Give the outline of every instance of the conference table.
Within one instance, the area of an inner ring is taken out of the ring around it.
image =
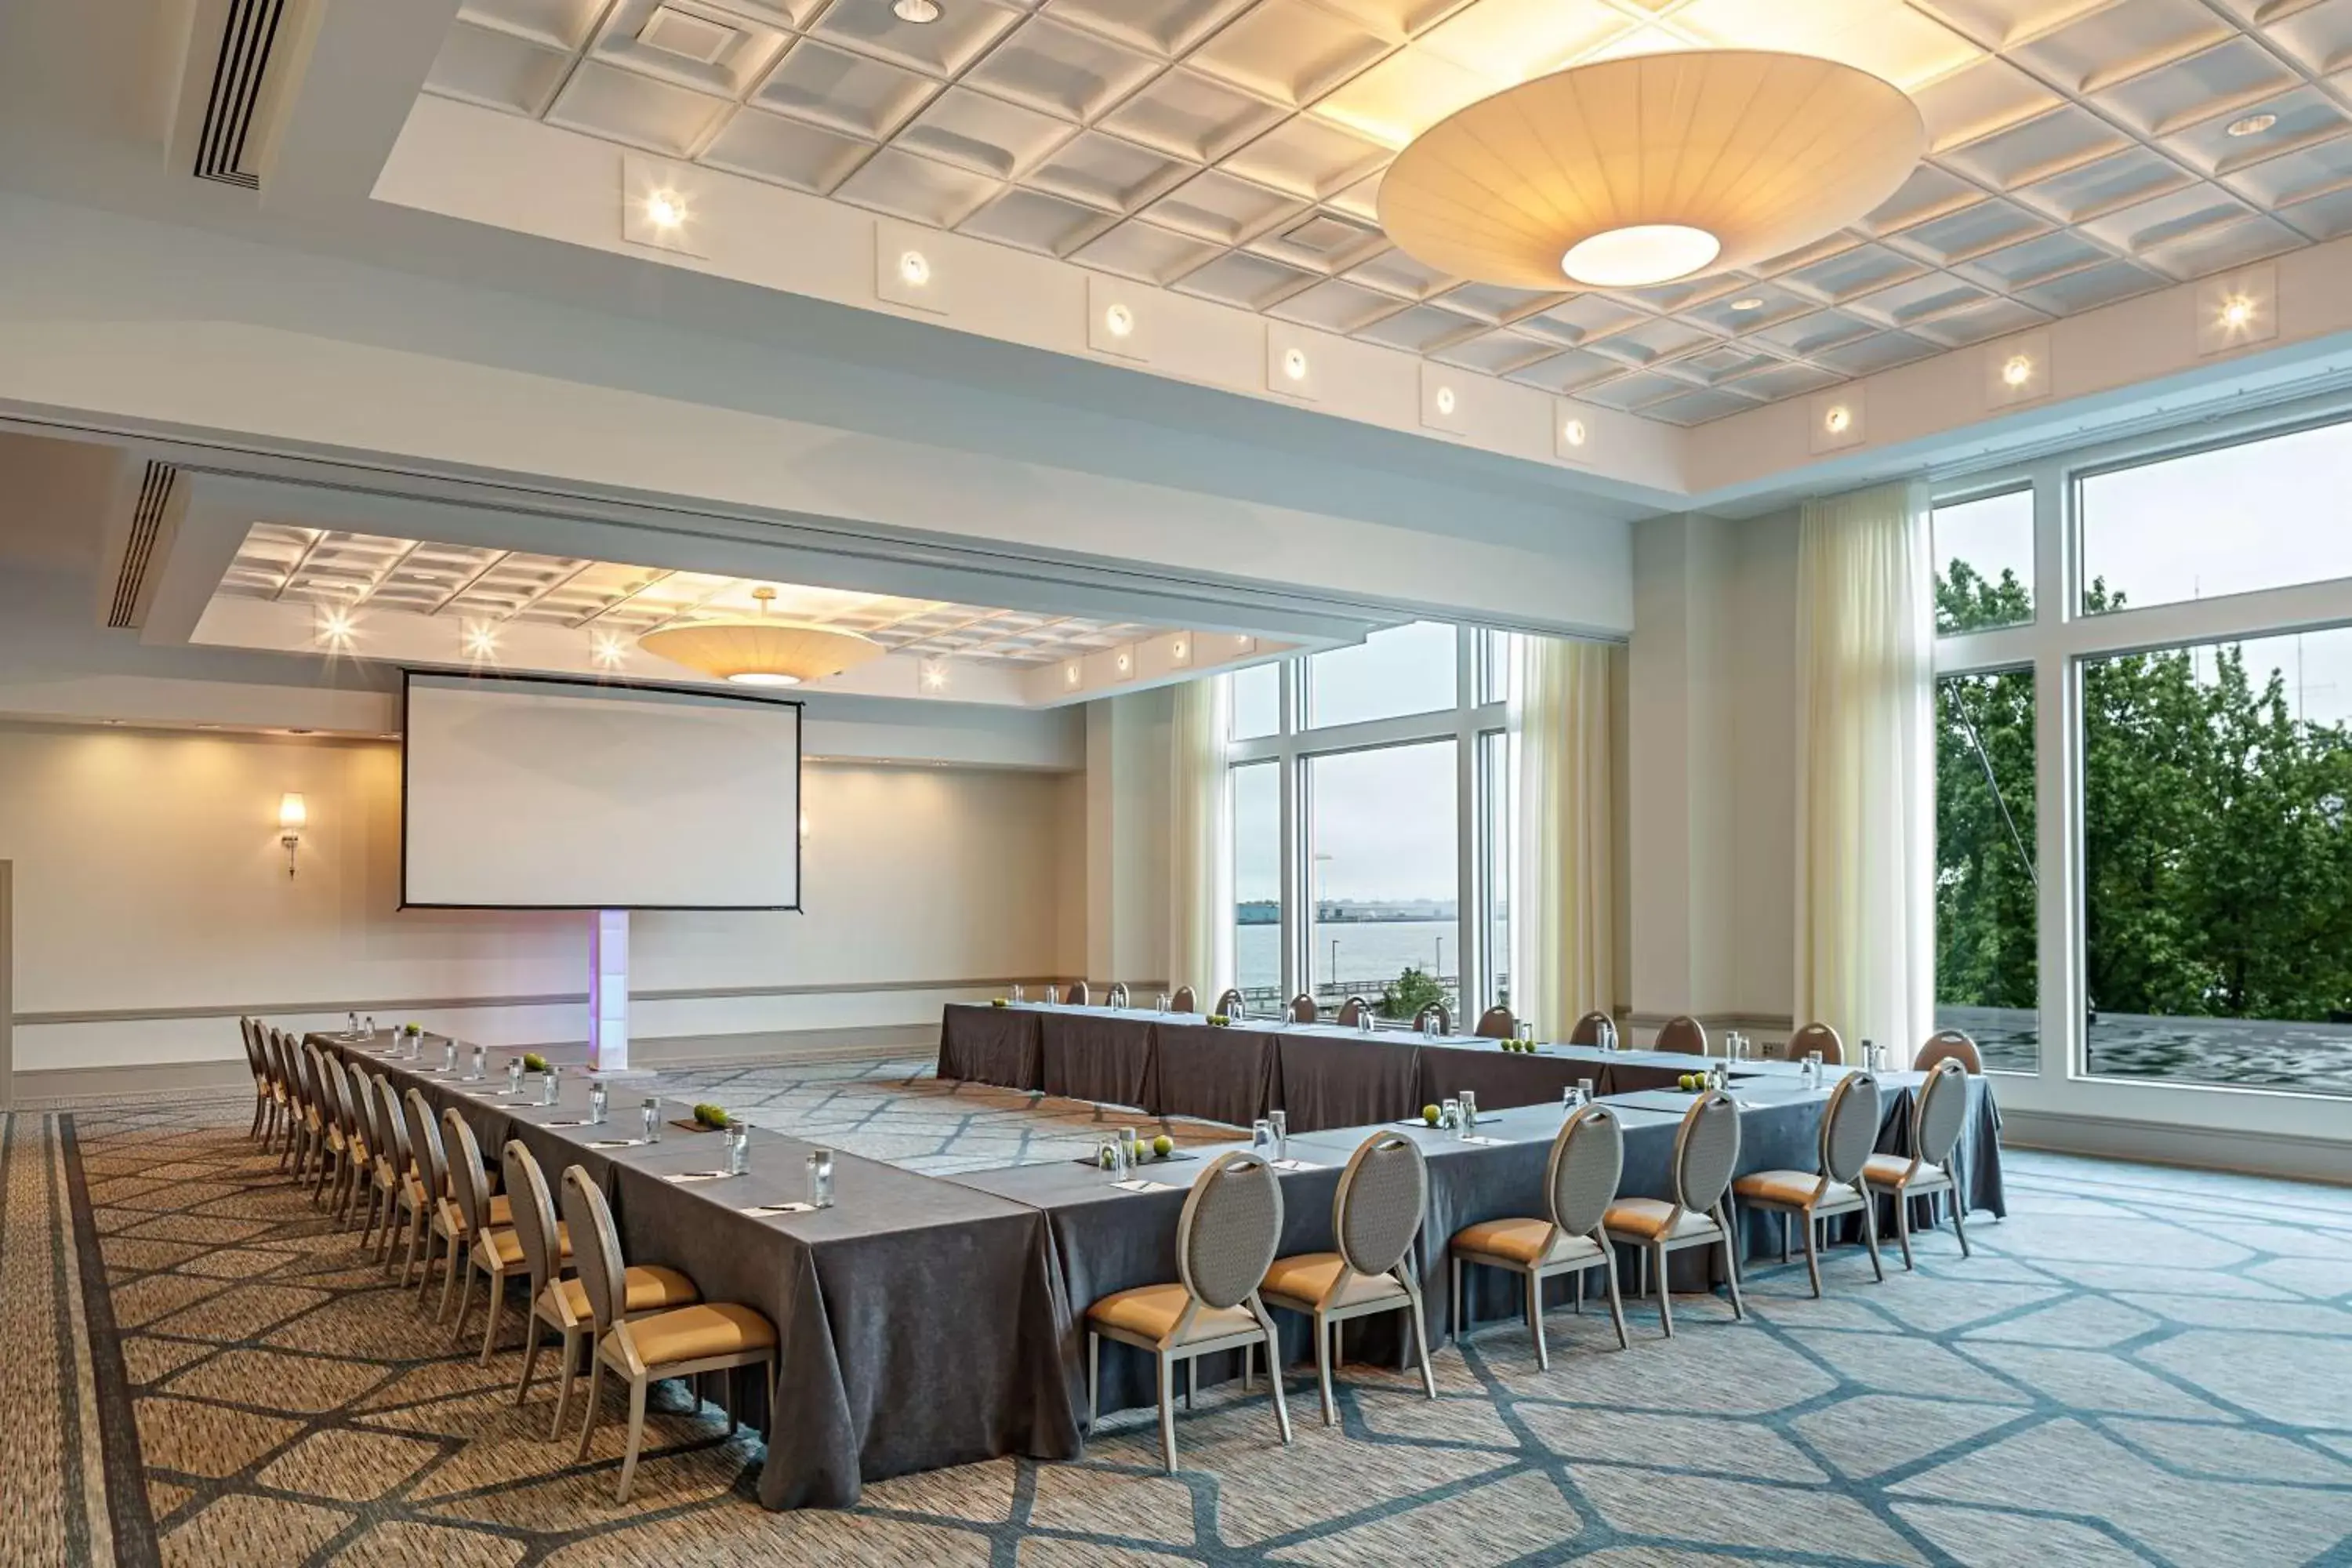
[[[389,1033],[362,1037],[314,1034],[308,1041],[424,1098],[436,1114],[456,1108],[493,1164],[509,1138],[523,1142],[555,1184],[565,1167],[582,1165],[607,1196],[626,1259],[676,1268],[695,1280],[705,1300],[751,1304],[778,1326],[780,1409],[766,1422],[759,1377],[730,1379],[729,1405],[769,1434],[757,1494],[772,1509],[855,1504],[862,1482],[1014,1453],[1055,1459],[1080,1452],[1079,1411],[1067,1396],[1058,1340],[1069,1315],[1045,1215],[1035,1207],[835,1151],[834,1206],[806,1214],[759,1215],[746,1209],[805,1199],[805,1158],[818,1146],[764,1128],[751,1131],[750,1173],[723,1179],[691,1179],[725,1166],[724,1139],[671,1125],[691,1118],[688,1106],[664,1100],[659,1142],[639,1144],[643,1095],[613,1084],[608,1122],[589,1126],[587,1075],[562,1073],[557,1105],[540,1106],[535,1075],[518,1099],[504,1095],[506,1050],[491,1053],[491,1075],[478,1081],[436,1068],[445,1040],[426,1036],[419,1060],[396,1054]]]
[[[676,1128],[688,1108],[663,1100],[660,1140],[637,1143],[643,1096],[614,1084],[609,1121],[587,1125],[588,1076],[565,1073],[555,1106],[537,1104],[538,1079],[509,1096],[500,1049],[482,1079],[440,1065],[444,1038],[426,1036],[419,1057],[404,1056],[390,1036],[314,1035],[308,1041],[463,1117],[490,1163],[509,1138],[530,1149],[552,1180],[579,1164],[608,1196],[627,1259],[675,1268],[695,1279],[706,1299],[756,1306],[780,1329],[779,1408],[768,1421],[758,1378],[730,1384],[729,1406],[770,1435],[756,1489],[767,1507],[850,1506],[866,1481],[1011,1454],[1055,1460],[1084,1451],[1084,1312],[1101,1295],[1175,1278],[1175,1231],[1190,1183],[1218,1152],[1249,1147],[1246,1137],[1190,1148],[1139,1171],[1144,1190],[1123,1189],[1082,1159],[934,1178],[836,1151],[834,1206],[796,1215],[746,1212],[803,1197],[808,1141],[754,1127],[748,1175],[694,1180],[724,1165],[723,1140]],[[1363,1139],[1391,1129],[1423,1146],[1430,1176],[1430,1205],[1412,1253],[1433,1351],[1467,1327],[1520,1311],[1516,1280],[1473,1270],[1462,1324],[1451,1320],[1445,1239],[1481,1219],[1542,1214],[1544,1165],[1564,1114],[1555,1085],[1590,1078],[1624,1121],[1626,1194],[1666,1195],[1675,1132],[1690,1096],[1662,1089],[1696,1059],[1650,1052],[1503,1053],[1496,1043],[1321,1028],[1213,1028],[1184,1017],[1100,1009],[950,1007],[942,1029],[940,1077],[978,1067],[1116,1104],[1141,1101],[1244,1126],[1270,1109],[1291,1109],[1288,1161],[1277,1168],[1285,1202],[1284,1252],[1332,1249],[1332,1204],[1345,1163]],[[1812,1164],[1827,1089],[1805,1088],[1791,1064],[1743,1063],[1732,1084],[1742,1128],[1739,1171]],[[1996,1110],[1986,1079],[1972,1077],[1961,1161],[1970,1207],[2002,1212]],[[1102,1362],[1104,1410],[1151,1404],[1155,1390],[1148,1356],[1107,1343]],[[1412,1349],[1402,1314],[1349,1322],[1342,1344],[1349,1358],[1403,1367]],[[1417,1107],[1464,1086],[1478,1093],[1483,1114],[1472,1136],[1423,1125]],[[1902,1149],[1921,1074],[1885,1073],[1881,1148]],[[1674,1258],[1677,1288],[1706,1289],[1720,1264],[1696,1248]],[[1777,1221],[1743,1213],[1743,1255],[1777,1252]],[[1312,1357],[1306,1322],[1279,1312],[1286,1363]],[[1205,1384],[1238,1374],[1237,1356],[1202,1364]]]

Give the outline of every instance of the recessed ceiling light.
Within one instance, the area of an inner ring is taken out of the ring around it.
[[[934,657],[923,660],[920,667],[922,687],[929,691],[945,689],[949,678],[945,658]]]
[[[2014,388],[2024,386],[2032,378],[2033,366],[2031,359],[2022,353],[2013,355],[2005,362],[2001,369],[2001,379],[2009,386]]]
[[[1827,411],[1824,420],[1825,428],[1832,435],[1842,434],[1849,428],[1852,419],[1850,410],[1843,405],[1835,405]]]
[[[1748,296],[1731,301],[1729,308],[1732,311],[1744,313],[1760,310],[1766,302],[1761,297]]]
[[[1451,387],[1440,387],[1435,395],[1435,403],[1440,415],[1449,416],[1454,413],[1456,404],[1455,395]]]
[[[2221,320],[2224,325],[2232,328],[2242,328],[2252,321],[2254,314],[2254,302],[2245,294],[2231,295],[2225,302],[2221,311]]]
[[[941,8],[936,0],[894,0],[893,14],[901,21],[915,25],[925,25],[938,20],[941,14]]]
[[[646,212],[648,219],[656,227],[666,230],[677,228],[685,221],[687,214],[683,201],[672,192],[661,191],[654,194],[646,202]]]
[[[2271,129],[2277,121],[2276,113],[2263,112],[2245,116],[2231,122],[2226,128],[2226,134],[2231,137],[2242,137],[2259,134]]]
[[[929,269],[928,261],[921,252],[910,249],[902,254],[898,265],[900,278],[910,287],[922,287],[928,283]]]
[[[593,634],[592,656],[595,663],[605,668],[617,668],[625,659],[625,650],[621,639],[611,632],[600,631]]]
[[[1124,649],[1116,654],[1116,667],[1119,673],[1124,674],[1130,672],[1132,662],[1132,655]]]
[[[469,658],[479,659],[493,656],[497,652],[498,641],[496,628],[485,624],[472,622],[462,628],[462,645],[465,652]]]
[[[1307,371],[1307,358],[1302,348],[1291,347],[1285,352],[1282,362],[1285,375],[1293,381],[1304,380]]]
[[[1581,419],[1569,418],[1562,426],[1562,437],[1572,447],[1583,447],[1588,439],[1588,430]]]
[[[319,640],[336,649],[348,648],[352,642],[355,627],[349,611],[340,607],[326,610],[320,618],[317,635]]]
[[[1076,662],[1066,663],[1064,673],[1066,687],[1074,688],[1078,685],[1081,678],[1081,668]]]
[[[1125,338],[1132,332],[1134,325],[1133,315],[1127,306],[1121,303],[1114,303],[1108,308],[1105,313],[1106,329],[1115,337]]]

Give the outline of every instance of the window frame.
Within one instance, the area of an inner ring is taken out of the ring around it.
[[[2095,661],[2122,654],[2352,626],[2352,576],[2091,615],[2083,610],[2081,479],[2091,476],[2352,420],[2352,398],[2327,396],[2038,457],[2027,462],[1957,471],[1930,481],[1930,505],[1947,505],[2023,487],[2034,495],[2033,617],[2013,625],[1934,637],[1935,677],[2031,668],[2035,710],[2036,859],[2042,871],[2036,905],[2040,1057],[2036,1071],[2002,1074],[2003,1094],[2030,1113],[2341,1139],[2344,1096],[2271,1086],[2227,1085],[2092,1074],[2087,1060],[2084,929],[2083,697],[2084,670]]]
[[[1281,658],[1281,725],[1275,735],[1227,742],[1227,769],[1271,761],[1280,764],[1281,987],[1286,997],[1311,989],[1315,971],[1309,948],[1314,922],[1308,763],[1317,758],[1445,740],[1454,741],[1456,843],[1456,930],[1453,942],[1463,1010],[1490,991],[1490,957],[1485,952],[1488,880],[1483,860],[1481,738],[1507,728],[1507,700],[1479,700],[1486,658],[1485,627],[1455,625],[1454,705],[1425,712],[1307,730],[1306,726],[1306,654]]]

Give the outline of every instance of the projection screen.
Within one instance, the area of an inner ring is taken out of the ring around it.
[[[801,708],[796,702],[688,690],[535,678],[453,676],[410,670],[405,680],[403,820],[403,907],[775,910],[800,908],[798,805]]]

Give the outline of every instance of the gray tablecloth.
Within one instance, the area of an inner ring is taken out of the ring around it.
[[[767,1507],[848,1506],[865,1481],[1014,1453],[1055,1459],[1079,1451],[1076,1410],[1066,1394],[1057,1339],[1070,1314],[1047,1221],[1036,1209],[836,1152],[835,1207],[808,1215],[750,1215],[743,1207],[804,1197],[806,1142],[755,1129],[750,1175],[680,1185],[665,1178],[724,1164],[721,1140],[667,1126],[657,1144],[599,1151],[589,1143],[637,1135],[641,1098],[616,1087],[605,1127],[543,1126],[584,1115],[588,1083],[572,1075],[556,1109],[501,1099],[503,1061],[490,1082],[467,1083],[325,1035],[314,1041],[425,1095],[436,1110],[457,1105],[492,1159],[509,1136],[521,1140],[555,1180],[566,1165],[582,1164],[610,1198],[625,1255],[633,1261],[672,1266],[693,1278],[708,1300],[742,1301],[765,1312],[780,1329],[782,1409],[773,1422],[757,1489]],[[756,1379],[746,1379],[735,1407],[759,1420]],[[664,1122],[688,1110],[668,1102]]]
[[[1034,1091],[1043,1087],[1040,1051],[1039,1011],[1024,1007],[948,1004],[944,1008],[937,1074],[941,1079],[980,1082]]]
[[[1271,1035],[1279,1063],[1279,1103],[1293,1135],[1322,1129],[1360,1126],[1415,1115],[1424,1101],[1420,1064],[1423,1047],[1410,1037],[1307,1026]]]
[[[1154,1114],[1200,1118],[1244,1128],[1283,1103],[1275,1033],[1189,1023],[1171,1016],[1156,1019],[1150,1028],[1153,1045],[1144,1106]]]
[[[1475,1095],[1482,1110],[1561,1102],[1563,1091],[1582,1079],[1591,1079],[1595,1095],[1605,1095],[1615,1090],[1611,1055],[1588,1048],[1544,1046],[1539,1053],[1506,1052],[1498,1042],[1425,1044],[1420,1047],[1420,1104],[1439,1103],[1468,1090]]]
[[[1118,1009],[1065,1008],[1034,1013],[1039,1034],[1040,1087],[1048,1094],[1119,1106],[1140,1107],[1146,1104],[1150,1065],[1156,1044],[1150,1017]]]

